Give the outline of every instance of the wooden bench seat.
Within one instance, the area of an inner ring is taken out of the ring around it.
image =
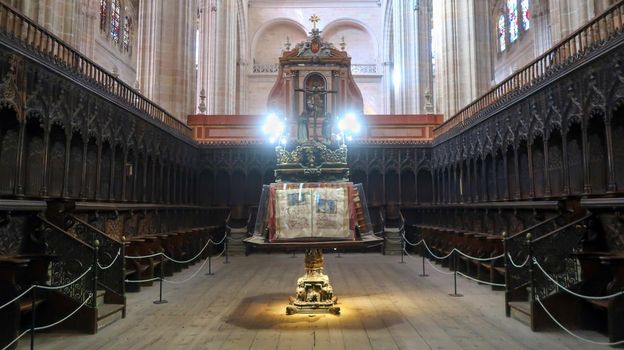
[[[490,233],[449,227],[442,227],[423,224],[414,224],[413,227],[420,231],[420,237],[426,241],[429,247],[436,255],[444,256],[450,253],[453,247],[470,256],[480,258],[487,258],[500,255],[503,251],[502,236],[494,235]],[[491,261],[483,262],[470,258],[460,254],[457,258],[458,270],[469,275],[487,282],[496,283],[504,283],[504,262],[502,258],[492,262]],[[448,266],[452,268],[453,258],[447,258],[441,262],[443,266]]]
[[[4,304],[12,300],[19,295],[22,291],[26,290],[35,284],[42,285],[46,285],[48,281],[48,267],[51,261],[56,260],[56,256],[45,254],[33,253],[29,254],[6,256],[0,256],[0,304]],[[4,346],[14,339],[20,333],[20,325],[24,320],[28,320],[33,309],[33,305],[36,309],[47,300],[47,291],[40,291],[36,295],[35,303],[32,302],[32,294],[28,293],[8,306],[0,310],[0,342],[0,346]]]
[[[175,262],[160,256],[138,259],[126,259],[126,275],[128,280],[144,280],[160,276],[160,269],[163,269],[163,275],[168,276],[200,261],[210,253],[209,247],[200,254],[201,249],[205,246],[209,239],[214,227],[208,226],[176,230],[148,235],[130,237],[126,242],[126,256],[144,256],[162,252],[167,256],[177,261],[185,261],[199,254],[194,260],[184,263]],[[154,282],[147,282],[143,283],[126,283],[127,291],[140,291],[140,284],[150,285]]]

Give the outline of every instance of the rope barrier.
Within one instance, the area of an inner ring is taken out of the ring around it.
[[[455,249],[451,250],[451,252],[446,255],[442,257],[438,256],[434,253],[431,251],[426,242],[427,241],[423,241],[424,246],[431,255],[432,256],[438,260],[443,260],[451,256],[453,253]]]
[[[27,330],[26,330],[20,335],[8,344],[3,348],[1,349],[4,350],[5,350],[11,347],[11,346],[25,335],[30,332],[30,329],[29,329]]]
[[[507,286],[504,284],[494,283],[480,280],[464,274],[462,272],[458,271],[456,273],[466,278],[476,282],[481,283],[488,285],[504,287]],[[454,272],[446,272],[438,269],[428,260],[430,259],[425,259],[433,269],[440,273],[448,275],[454,274]],[[409,256],[409,257],[416,258],[410,254],[405,250],[404,249],[405,254]]]
[[[72,316],[88,303],[91,299],[93,295],[89,293],[89,296],[78,308],[73,311],[67,316],[60,320],[49,325],[34,328],[35,331],[44,330],[55,326],[70,318]]]
[[[150,255],[134,256],[125,256],[126,259],[139,259],[155,257],[160,255],[164,253],[158,252],[160,253],[148,254]]]
[[[433,269],[439,273],[447,275],[452,275],[455,273],[453,272],[446,272],[441,270],[434,266],[432,262],[428,259],[425,259],[425,260]]]
[[[0,306],[0,310],[4,308],[14,302],[18,300],[32,290],[32,289],[37,288],[45,289],[49,290],[53,290],[65,288],[75,283],[84,277],[92,268],[93,267],[89,267],[88,269],[77,278],[71,282],[64,285],[58,286],[53,286],[31,285],[30,287],[13,299]]]
[[[438,260],[443,260],[449,257],[456,251],[460,254],[470,259],[477,261],[490,261],[498,259],[505,256],[502,254],[494,257],[482,258],[472,256],[467,254],[456,248],[453,248],[447,255],[443,256],[439,256],[432,252],[431,250],[424,239],[419,242],[413,245],[417,245],[421,242],[422,242],[429,253],[432,256]]]
[[[13,299],[9,301],[1,306],[0,305],[0,310],[4,308],[22,297],[23,296],[29,292],[34,288],[37,286],[35,285],[31,285],[31,286],[19,295]]]
[[[49,325],[34,328],[35,331],[44,330],[55,326],[61,323],[66,320],[72,316],[83,307],[85,306],[92,297],[92,294],[89,294],[89,296],[80,306],[67,316],[60,320]],[[25,335],[30,332],[31,332],[31,329],[27,329],[14,339],[8,344],[6,346],[2,348],[2,350],[6,350],[11,347],[11,346]],[[36,286],[33,285],[31,288]]]
[[[623,344],[624,344],[624,340],[619,341],[615,342],[600,342],[587,339],[576,334],[572,332],[565,327],[558,321],[555,318],[546,308],[542,302],[539,298],[536,298],[537,301],[549,317],[562,329],[569,334],[582,341],[597,345],[612,346]]]
[[[527,256],[527,257],[523,263],[519,265],[515,263],[510,253],[507,253],[509,260],[514,267],[517,268],[521,268],[525,266],[528,262],[529,260],[529,256]]]
[[[455,273],[453,272],[446,272],[438,269],[428,260],[430,259],[423,259],[426,260],[433,269],[442,274],[449,275],[451,275]],[[404,249],[404,253],[408,256],[413,258],[416,259],[413,255],[409,253]]]
[[[168,280],[163,278],[163,281],[167,283],[176,284],[181,284],[187,282],[196,276],[203,268],[209,260],[210,259],[205,259],[204,261],[194,273],[190,276],[186,278],[179,281]],[[222,252],[218,255],[215,257],[219,257],[222,255],[225,250],[225,247]]]
[[[489,282],[477,279],[463,273],[459,271],[457,271],[457,274],[462,276],[470,280],[480,283],[493,286],[506,287],[506,284],[502,284]]]
[[[199,252],[193,257],[187,260],[177,260],[171,257],[170,257],[164,253],[162,253],[163,257],[173,262],[180,264],[185,264],[190,262],[198,258],[210,244],[213,240],[209,239]]]
[[[90,271],[91,271],[92,267],[89,267],[84,273],[74,280],[64,285],[58,286],[44,286],[36,285],[37,289],[38,288],[49,290],[55,290],[62,289],[74,284],[75,283],[81,279]]]
[[[125,282],[130,283],[137,283],[150,282],[155,281],[159,279],[160,278],[156,277],[154,278],[142,280],[127,280],[129,279],[124,280]]]
[[[113,265],[116,261],[120,255],[121,253],[121,249],[119,248],[115,257],[110,264],[105,267],[104,267],[99,263],[99,259],[97,262],[98,266],[101,270],[105,270],[108,269],[113,266]]]
[[[224,242],[227,237],[228,236],[224,236],[219,242],[214,241],[210,238],[196,256],[187,260],[177,260],[169,256],[162,252],[154,253],[154,254],[139,256],[125,256],[126,259],[138,259],[149,258],[158,256],[162,255],[169,260],[181,264],[185,264],[190,262],[194,260],[199,257],[209,244],[219,245]]]
[[[472,260],[479,261],[490,261],[498,259],[505,256],[503,254],[493,257],[485,258],[480,258],[468,255],[468,254],[462,252],[461,250],[454,248],[454,250],[465,257],[466,257]]]
[[[210,238],[209,237],[209,242],[211,242],[215,244],[215,245],[219,245],[224,242],[227,237],[227,235],[223,235],[225,236],[218,242],[214,241]]]
[[[417,246],[424,242],[424,239],[422,239],[416,243],[413,243],[408,240],[405,236],[406,235],[402,234],[403,239],[408,245],[413,246]]]
[[[570,290],[556,281],[555,279],[548,274],[538,262],[537,259],[533,258],[533,261],[546,277],[547,277],[560,288],[572,295],[576,296],[583,299],[594,300],[601,300],[610,299],[624,294],[624,290],[610,295],[604,296],[588,296],[580,294]]]

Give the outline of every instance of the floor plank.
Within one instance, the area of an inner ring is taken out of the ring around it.
[[[97,335],[88,335],[53,332],[36,334],[36,349],[224,349],[502,349],[510,350],[531,349],[597,349],[558,331],[533,333],[525,325],[504,316],[504,294],[462,278],[458,278],[458,289],[465,297],[453,298],[448,296],[453,286],[452,276],[442,275],[428,268],[429,277],[420,277],[421,259],[406,258],[406,264],[399,264],[399,257],[373,254],[342,254],[342,259],[333,254],[325,255],[325,272],[329,275],[342,309],[341,316],[325,314],[286,316],[285,312],[288,296],[294,294],[296,279],[303,274],[303,254],[293,258],[286,254],[259,254],[246,257],[233,257],[230,264],[222,264],[222,259],[213,262],[214,276],[206,276],[204,270],[187,283],[179,285],[164,284],[164,297],[170,303],[157,306],[151,302],[158,297],[158,284],[145,288],[139,293],[128,293],[128,309],[126,318],[103,329]],[[196,264],[169,279],[181,280],[195,272],[201,265]],[[17,349],[29,349],[28,341],[21,341]]]

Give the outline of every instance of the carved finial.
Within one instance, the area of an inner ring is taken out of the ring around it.
[[[202,88],[202,89],[200,92],[200,103],[198,107],[198,108],[201,113],[205,113],[206,111],[206,105],[205,101],[206,97],[206,93],[204,88]]]
[[[314,14],[310,17],[309,21],[313,23],[313,29],[317,29],[316,25],[318,24],[316,23],[320,21],[320,18],[315,14]]]
[[[285,45],[286,51],[290,51],[291,44],[289,36],[287,36],[286,39],[286,41],[284,45]]]
[[[431,113],[433,112],[432,93],[428,90],[427,89],[424,96],[425,98],[425,111],[429,113]]]
[[[342,51],[345,51],[346,44],[344,36],[342,36],[341,39],[340,46]]]

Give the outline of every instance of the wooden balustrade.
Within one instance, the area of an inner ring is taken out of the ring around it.
[[[3,36],[42,57],[41,58],[61,67],[72,74],[79,75],[89,83],[114,96],[121,102],[145,114],[170,128],[174,131],[192,139],[192,130],[185,124],[177,119],[162,108],[86,57],[54,35],[4,3],[0,3],[0,36]]]
[[[439,126],[434,129],[434,138],[438,137],[459,125],[463,125],[484,109],[503,100],[518,91],[530,87],[543,79],[554,70],[577,61],[584,57],[596,47],[607,41],[622,31],[624,11],[624,1],[620,1],[612,6],[603,13],[564,39],[552,48],[500,83],[488,92],[475,100]]]

